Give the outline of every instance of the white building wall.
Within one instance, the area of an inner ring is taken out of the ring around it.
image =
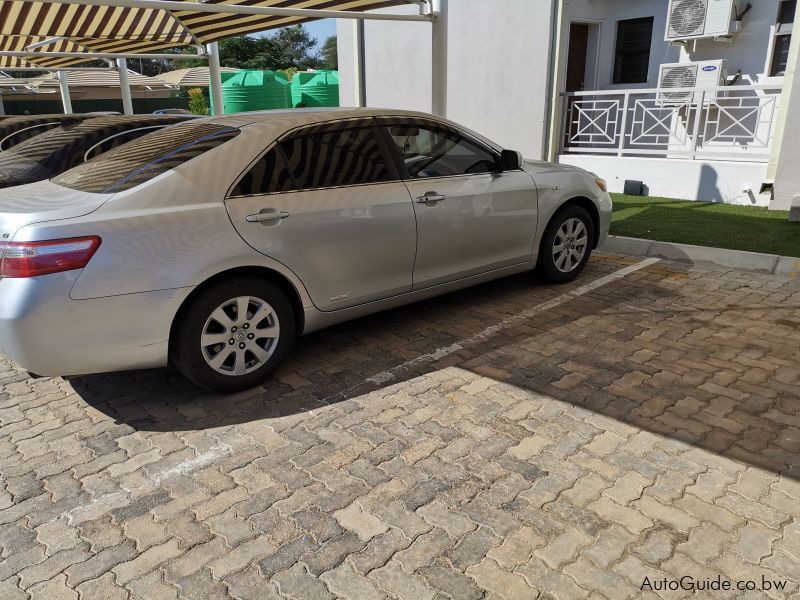
[[[770,198],[758,194],[760,184],[766,176],[767,164],[730,161],[681,160],[656,158],[616,157],[574,154],[559,156],[559,162],[580,167],[595,173],[606,180],[611,193],[623,193],[625,180],[642,181],[647,187],[646,191],[648,196],[720,202],[745,205],[767,206]]]
[[[448,4],[448,90],[447,117],[481,133],[505,147],[521,151],[528,158],[542,158],[544,150],[544,137],[548,100],[548,81],[552,0],[505,0],[501,3],[482,0],[451,0]],[[395,22],[365,21],[367,106],[431,111],[431,28],[429,24]],[[355,99],[352,75],[353,25],[340,21],[338,27],[342,105],[352,105]]]
[[[597,47],[596,74],[593,87],[586,89],[617,89],[656,88],[658,83],[659,65],[664,63],[727,59],[729,72],[731,76],[738,70],[742,70],[741,84],[773,83],[782,79],[768,77],[780,0],[751,0],[752,7],[743,20],[742,30],[735,37],[732,44],[705,39],[694,42],[685,47],[670,45],[665,39],[668,5],[668,0],[566,0],[562,34],[567,40],[570,24],[574,22],[598,25],[600,35]],[[650,55],[650,66],[647,83],[634,85],[613,85],[612,80],[618,21],[654,16],[653,36]],[[566,45],[562,50],[562,67],[566,70],[566,56],[567,50]],[[740,0],[742,7],[747,3]]]
[[[594,76],[587,79],[587,89],[603,90],[608,89],[644,89],[657,87],[659,66],[661,63],[678,62],[680,55],[680,48],[672,47],[663,40],[666,28],[667,0],[566,0],[562,28],[562,39],[569,40],[570,24],[575,23],[595,25],[599,34],[597,43],[592,47],[590,38],[589,58],[594,57],[587,66],[587,71],[594,70]],[[654,16],[653,36],[651,46],[648,83],[616,85],[612,83],[616,44],[617,22],[621,20],[644,18]],[[566,42],[561,50],[561,61],[562,68],[566,73],[568,44]]]

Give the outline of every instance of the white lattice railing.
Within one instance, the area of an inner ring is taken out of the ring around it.
[[[562,119],[563,129],[561,152],[568,153],[628,156],[650,156],[685,159],[717,159],[768,162],[779,108],[781,85],[754,85],[711,88],[686,88],[663,90],[612,90],[563,93]]]

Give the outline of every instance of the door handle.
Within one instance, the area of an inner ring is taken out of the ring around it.
[[[417,197],[415,201],[421,204],[433,204],[437,203],[446,199],[447,196],[433,192],[429,192],[424,195]]]
[[[290,213],[282,211],[276,211],[269,209],[265,209],[256,214],[251,214],[246,217],[246,221],[249,223],[258,223],[270,221],[281,220],[289,217]]]

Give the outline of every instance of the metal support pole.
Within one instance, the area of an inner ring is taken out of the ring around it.
[[[124,58],[118,58],[116,61],[119,77],[123,112],[125,115],[129,115],[133,114],[132,98],[131,93],[130,84],[127,67],[127,60]]]
[[[64,113],[68,114],[73,112],[70,95],[69,87],[67,77],[67,72],[59,70],[58,73],[58,78],[59,82]]]
[[[354,44],[354,63],[355,105],[358,107],[366,107],[366,101],[365,56],[365,26],[363,20],[353,20]]]
[[[5,116],[5,111],[2,94],[0,94],[0,116]]]
[[[208,57],[211,96],[213,104],[215,116],[224,115],[224,101],[222,91],[222,87],[221,72],[218,43],[214,42],[207,45],[206,49]]]
[[[448,71],[447,67],[448,55],[448,0],[433,0],[433,9],[434,19],[432,23],[432,59],[431,63],[432,85],[432,113],[444,117],[447,113],[447,101]]]

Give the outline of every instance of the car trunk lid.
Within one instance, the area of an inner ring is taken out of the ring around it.
[[[22,227],[36,223],[75,218],[91,213],[112,197],[112,194],[94,194],[73,190],[45,181],[0,190],[0,245],[12,241],[17,231]]]

